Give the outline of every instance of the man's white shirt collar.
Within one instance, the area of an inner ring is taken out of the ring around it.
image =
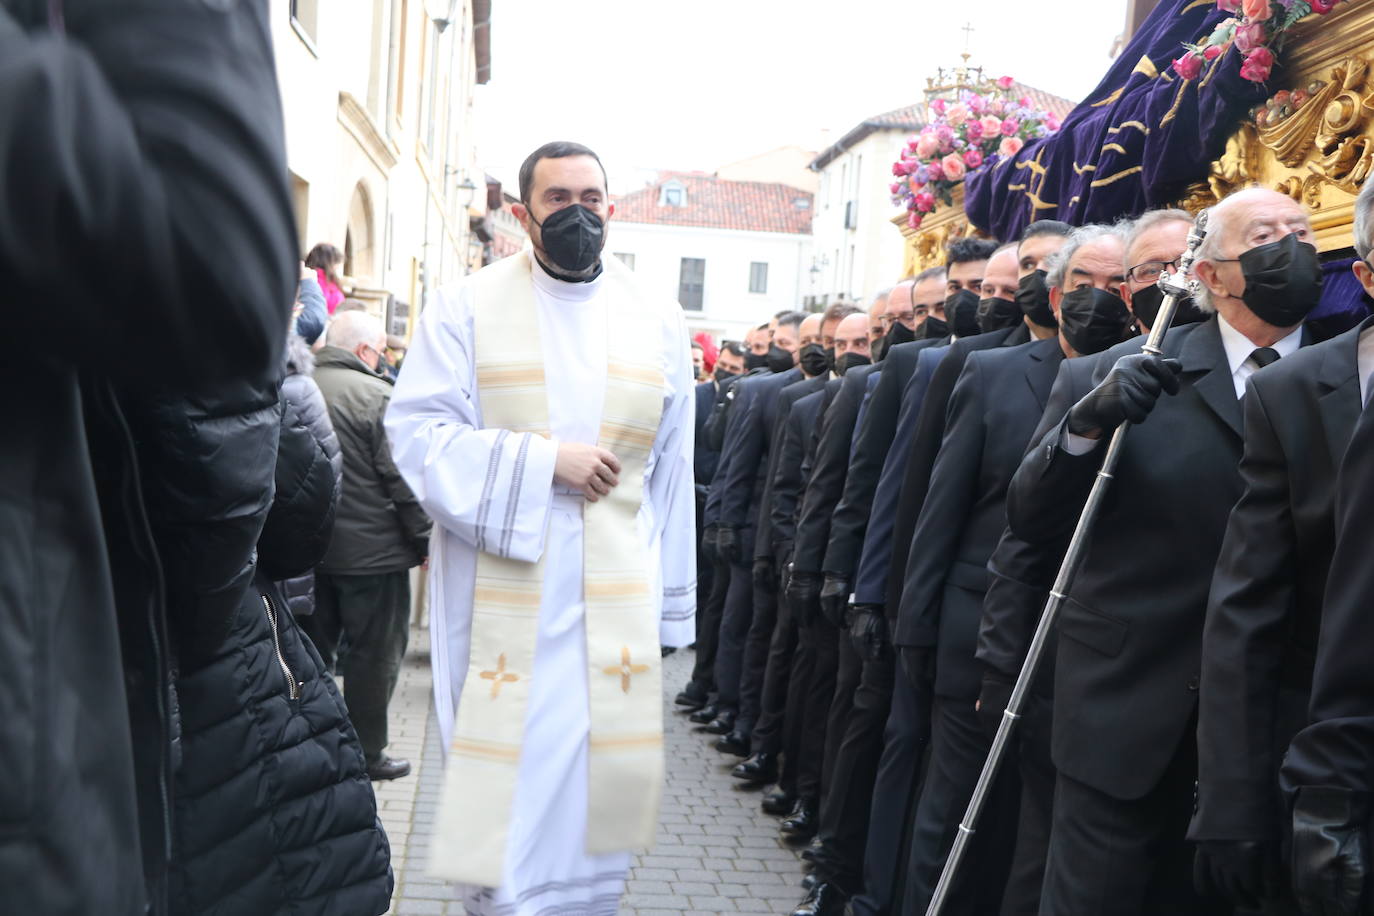
[[[1217,318],[1221,338],[1238,399],[1244,396],[1247,380],[1259,367],[1250,358],[1258,346],[1230,324],[1218,313]],[[1297,329],[1275,343],[1270,347],[1282,358],[1290,355],[1300,348],[1303,330],[1300,325]]]

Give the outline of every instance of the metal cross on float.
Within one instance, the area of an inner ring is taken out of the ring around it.
[[[966,33],[966,37],[965,52],[966,54],[970,51],[972,34],[975,30],[969,21],[961,30]]]

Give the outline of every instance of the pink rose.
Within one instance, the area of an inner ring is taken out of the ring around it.
[[[919,229],[923,221],[923,215],[916,212],[911,212],[908,217],[908,227],[914,230]]]
[[[1212,45],[1206,48],[1203,55],[1206,61],[1210,61],[1214,60],[1222,54],[1223,50],[1221,46]]]
[[[932,182],[943,180],[945,177],[941,160],[936,159],[930,162],[927,167],[928,179]]]
[[[982,95],[972,95],[968,101],[968,109],[975,114],[981,115],[986,109],[988,102]]]
[[[893,162],[892,169],[892,174],[897,177],[901,177],[907,174],[905,167],[905,163],[901,161]]]
[[[1310,0],[1310,4],[1314,13],[1325,15],[1333,10],[1338,0]]]
[[[1015,82],[1013,78],[1009,76],[1004,76],[997,79],[996,83],[998,87],[1005,90],[1012,88]]]
[[[984,135],[987,137],[995,137],[1001,133],[1002,121],[998,118],[990,115],[982,118],[981,123]]]
[[[989,105],[987,109],[988,114],[1000,117],[1007,111],[1007,104],[1002,100],[994,100]]]
[[[967,108],[961,104],[956,104],[949,107],[946,114],[946,119],[950,125],[957,127],[963,125],[968,118],[969,112]]]
[[[1197,78],[1201,73],[1203,61],[1201,57],[1190,53],[1174,60],[1172,66],[1175,71],[1182,79],[1189,80]]]
[[[1267,47],[1257,47],[1250,52],[1241,67],[1241,77],[1254,82],[1263,82],[1268,79],[1275,61],[1273,53]]]
[[[927,213],[932,211],[935,206],[935,195],[927,191],[918,194],[913,198],[913,202],[917,210],[922,213]]]
[[[921,159],[928,159],[936,153],[939,147],[939,141],[933,132],[931,133],[923,133],[919,139],[916,152]]]
[[[949,154],[941,162],[942,168],[947,179],[951,181],[957,181],[962,180],[966,173],[967,169],[961,157],[956,154]]]
[[[1241,8],[1241,0],[1216,0],[1217,7],[1222,11],[1232,13],[1239,12]]]
[[[954,135],[953,130],[947,125],[943,124],[936,127],[935,135],[942,147],[952,143],[954,139]]]
[[[895,196],[901,193],[904,184],[897,182],[890,184],[890,193]]]
[[[1238,26],[1235,31],[1234,40],[1238,50],[1247,55],[1255,48],[1263,45],[1266,35],[1264,24],[1251,22]]]
[[[1017,119],[1009,118],[1002,122],[1001,127],[1001,133],[1005,136],[1014,136],[1020,130],[1020,123]]]
[[[965,166],[970,170],[980,167],[984,161],[983,155],[979,150],[973,149],[966,152],[963,157]]]
[[[982,139],[984,135],[981,121],[977,120],[973,120],[968,122],[965,129],[966,137],[969,141],[976,143]]]
[[[998,149],[999,155],[1003,157],[1012,157],[1019,153],[1024,147],[1024,141],[1018,137],[1005,137],[1001,142]]]
[[[946,102],[942,99],[936,99],[931,104],[932,109],[936,114],[941,115],[945,114],[946,110]]]
[[[1052,132],[1056,132],[1062,127],[1062,120],[1055,114],[1052,113],[1047,116],[1045,124],[1048,131]]]
[[[1023,108],[1031,108],[1031,101],[1028,96],[1023,96],[1018,100],[1018,104]]]
[[[1242,12],[1248,19],[1259,21],[1267,21],[1272,15],[1272,11],[1270,0],[1242,0]]]

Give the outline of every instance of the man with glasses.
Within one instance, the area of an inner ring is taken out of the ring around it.
[[[1176,273],[1178,260],[1186,249],[1188,235],[1194,222],[1191,214],[1176,208],[1146,212],[1132,225],[1126,238],[1126,278],[1120,289],[1121,296],[1131,308],[1137,327],[1142,334],[1148,334],[1155,321],[1164,297],[1157,284],[1162,272]],[[1171,327],[1204,320],[1205,315],[1187,298],[1178,303]]]
[[[364,751],[369,775],[374,780],[401,778],[410,772],[409,762],[386,757],[387,711],[407,644],[410,595],[409,570],[427,560],[430,522],[393,462],[381,423],[393,390],[378,368],[388,342],[380,320],[362,311],[338,312],[329,325],[325,347],[318,352],[314,377],[324,395],[343,458],[343,484],[330,548],[318,568],[316,613],[299,620],[328,667],[344,675],[346,701]]]

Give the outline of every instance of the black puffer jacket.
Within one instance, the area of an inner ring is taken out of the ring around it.
[[[283,506],[283,511],[297,511],[301,517],[319,521],[306,530],[287,531],[283,526],[268,526],[259,545],[263,570],[277,581],[289,608],[295,618],[314,612],[314,566],[295,576],[275,561],[278,556],[289,556],[293,549],[304,549],[316,557],[324,555],[331,537],[342,480],[342,453],[321,391],[313,380],[314,357],[303,338],[292,332],[286,349],[286,376],[280,392],[284,408],[281,429],[282,443],[276,467],[277,498],[294,504],[320,500],[319,511],[311,512],[307,506]],[[287,543],[277,544],[271,539],[284,535]]]

